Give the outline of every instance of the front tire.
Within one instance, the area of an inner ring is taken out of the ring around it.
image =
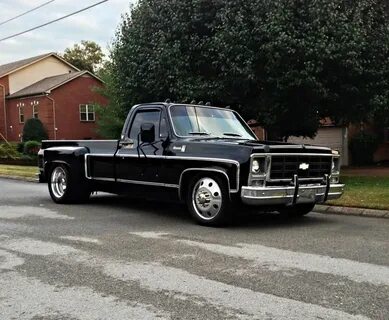
[[[279,212],[283,215],[290,217],[301,217],[306,215],[311,212],[314,208],[315,207],[315,203],[306,203],[302,204],[297,204],[291,207],[285,207],[279,210]]]
[[[60,164],[53,167],[51,171],[49,176],[48,187],[50,195],[53,201],[59,204],[74,203],[78,203],[83,202],[88,200],[90,196],[90,191],[85,182],[80,179],[76,179],[71,173],[69,169],[66,165]]]
[[[219,176],[198,176],[191,180],[186,197],[186,202],[189,210],[192,216],[199,224],[209,226],[219,226],[224,224],[229,221],[230,215],[230,201],[227,184]]]

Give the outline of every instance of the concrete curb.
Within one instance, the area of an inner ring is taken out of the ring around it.
[[[37,183],[39,182],[38,178],[32,178],[16,176],[8,175],[0,175],[0,178],[8,179],[13,180],[23,181],[28,182]]]
[[[338,206],[320,205],[316,205],[314,209],[315,212],[323,213],[328,214],[335,214],[346,215],[361,216],[381,218],[389,218],[389,211],[385,210],[381,210],[361,208],[343,207]]]

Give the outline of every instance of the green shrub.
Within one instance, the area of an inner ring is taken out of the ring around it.
[[[24,151],[24,142],[21,142],[17,144],[16,149],[19,153],[23,153]]]
[[[41,142],[43,140],[47,139],[48,137],[47,133],[42,123],[39,119],[33,118],[27,120],[23,128],[23,142],[30,141],[37,141]]]
[[[26,141],[24,145],[24,154],[29,155],[37,155],[38,152],[41,146],[41,143],[37,141]]]
[[[377,136],[373,134],[362,131],[350,139],[350,144],[349,146],[352,158],[353,164],[358,165],[368,165],[373,163],[373,156],[379,145],[379,140]]]
[[[15,146],[9,144],[3,143],[5,144],[0,144],[0,157],[3,158],[9,158],[14,159],[18,158],[20,154],[17,151]]]
[[[21,160],[30,161],[35,161],[37,159],[37,155],[30,155],[22,154],[20,158]]]

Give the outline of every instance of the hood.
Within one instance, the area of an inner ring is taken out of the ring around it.
[[[253,153],[257,152],[276,153],[311,153],[330,154],[332,153],[332,149],[328,147],[321,146],[317,146],[306,144],[300,144],[288,143],[272,141],[247,141],[243,143],[245,145],[253,147]]]
[[[253,149],[252,153],[316,153],[331,154],[332,152],[331,148],[321,146],[317,146],[306,144],[301,144],[287,143],[275,141],[248,140],[244,139],[223,138],[208,137],[195,137],[186,139],[187,142],[202,143],[216,145],[237,145],[249,147]]]

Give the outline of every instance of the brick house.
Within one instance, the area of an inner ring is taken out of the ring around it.
[[[42,121],[50,139],[89,139],[98,138],[96,131],[96,117],[93,102],[103,105],[107,103],[106,99],[96,92],[96,87],[102,87],[103,83],[99,78],[87,71],[81,71],[54,53],[46,54],[14,62],[0,66],[0,134],[9,141],[21,141],[23,127],[26,120],[33,117],[38,118]]]

